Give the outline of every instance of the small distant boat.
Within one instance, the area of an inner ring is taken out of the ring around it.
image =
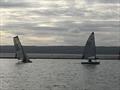
[[[87,41],[85,46],[83,54],[82,59],[88,59],[88,62],[81,62],[81,64],[99,64],[101,63],[96,60],[97,59],[99,58],[96,58],[96,51],[95,38],[94,32],[92,32]]]
[[[20,41],[18,36],[14,36],[16,37],[13,37],[14,45],[16,51],[15,56],[15,58],[19,59],[17,60],[22,60],[23,63],[31,63],[33,62],[29,60],[29,58],[25,52],[23,47]]]

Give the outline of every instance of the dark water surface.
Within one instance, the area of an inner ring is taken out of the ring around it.
[[[82,65],[81,62],[83,60],[75,59],[30,59],[34,62],[32,63],[23,64],[21,63],[17,63],[17,60],[13,59],[0,59],[0,90],[120,90],[120,61],[118,60],[102,60],[100,65]]]

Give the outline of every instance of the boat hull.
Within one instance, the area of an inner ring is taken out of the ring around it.
[[[81,62],[81,64],[92,64],[97,65],[95,64],[100,64],[100,62]]]
[[[27,61],[21,61],[24,63],[31,63],[33,62],[29,60]]]

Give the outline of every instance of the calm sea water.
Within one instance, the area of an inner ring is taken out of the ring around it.
[[[34,62],[32,63],[23,64],[21,63],[17,63],[18,61],[14,59],[0,59],[0,90],[120,90],[120,61],[118,60],[102,60],[100,65],[82,65],[81,62],[83,60],[75,59],[30,59]]]

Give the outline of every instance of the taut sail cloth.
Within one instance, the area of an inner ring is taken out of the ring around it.
[[[19,60],[22,60],[24,62],[30,62],[30,61],[23,48],[23,46],[22,46],[18,36],[14,36],[16,37],[13,37],[14,44],[16,52],[15,57],[16,58]]]
[[[92,32],[87,41],[85,46],[83,54],[82,59],[87,59],[91,58],[96,59],[96,51],[95,38],[94,32]]]

